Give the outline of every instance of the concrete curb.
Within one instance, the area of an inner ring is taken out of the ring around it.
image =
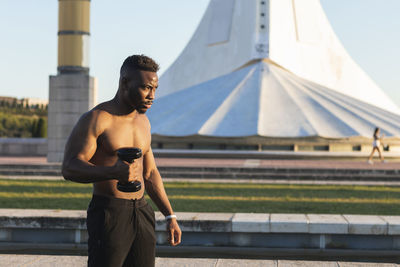
[[[271,257],[275,254],[289,258],[303,256],[304,258],[347,257],[354,255],[381,258],[395,258],[400,256],[400,216],[343,215],[321,214],[263,214],[241,213],[176,213],[183,233],[183,243],[177,248],[165,247],[167,243],[166,225],[162,213],[156,212],[156,230],[159,253],[187,256],[204,256],[210,253],[216,257],[221,254],[230,257]],[[50,210],[0,209],[0,251],[4,252],[21,251],[34,251],[64,253],[85,253],[87,238],[85,221],[86,211]]]

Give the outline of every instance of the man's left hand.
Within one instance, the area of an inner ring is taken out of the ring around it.
[[[175,218],[170,218],[172,219],[167,220],[167,231],[169,235],[169,236],[168,240],[170,245],[175,246],[181,243],[181,237],[182,233],[180,228]]]

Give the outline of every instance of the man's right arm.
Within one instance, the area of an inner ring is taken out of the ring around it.
[[[85,183],[99,182],[100,181],[108,180],[116,175],[116,166],[98,166],[91,163],[89,161],[93,156],[97,148],[97,138],[104,130],[104,128],[107,124],[107,118],[100,119],[100,111],[90,111],[84,114],[79,120],[72,131],[65,148],[63,164],[62,165],[62,173],[65,179],[76,182]]]

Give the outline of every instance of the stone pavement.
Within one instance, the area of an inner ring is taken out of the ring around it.
[[[311,160],[307,159],[301,160],[297,160],[261,159],[234,159],[212,158],[172,158],[156,157],[156,162],[158,166],[206,166],[213,167],[217,166],[236,167],[275,167],[298,168],[328,168],[351,169],[378,169],[393,170],[400,169],[400,162],[394,161],[383,163],[376,159],[375,159],[374,164],[368,164],[367,161],[353,160]],[[48,164],[45,157],[22,157],[0,156],[0,165],[3,164]]]
[[[290,170],[299,171],[304,174],[309,169],[312,173],[316,172],[325,178],[327,174],[326,170],[332,170],[327,173],[333,177],[344,173],[347,178],[317,179],[300,179],[297,175],[295,180],[288,177],[284,179],[280,178],[257,179],[221,178],[213,178],[207,177],[207,182],[229,182],[234,181],[238,183],[273,183],[304,184],[329,184],[374,185],[400,186],[400,180],[390,180],[394,173],[400,172],[400,161],[391,161],[383,163],[376,159],[374,164],[369,164],[363,159],[341,160],[337,159],[333,160],[289,159],[249,159],[227,158],[178,158],[156,157],[156,162],[161,171],[163,169],[169,174],[163,177],[167,181],[175,181],[204,182],[202,178],[196,178],[199,173],[194,173],[193,177],[187,178],[188,170],[176,170],[175,167],[182,168],[201,168],[206,167],[212,169],[205,171],[194,170],[206,176],[210,176],[209,172],[213,172],[213,168],[243,168],[250,167],[254,170],[258,168],[269,168],[272,174],[287,175],[277,170],[286,170],[289,174]],[[58,163],[47,163],[46,157],[22,157],[0,156],[0,167],[9,165],[46,166],[61,165]],[[62,179],[61,175],[55,176],[51,174],[45,176],[37,175],[28,175],[24,174],[23,178],[28,179]],[[369,178],[360,180],[346,176],[352,175],[359,176],[360,172],[367,173]],[[23,177],[16,175],[1,174],[0,178],[18,179]],[[368,175],[379,177],[372,181]],[[180,172],[185,172],[184,175]]]
[[[329,160],[298,160],[260,159],[217,159],[195,158],[156,158],[156,162],[158,166],[196,166],[200,167],[203,166],[214,167],[218,166],[233,167],[267,167],[306,168],[324,168],[355,169],[379,169],[392,170],[400,168],[400,162],[388,161],[390,162],[383,163],[376,159],[373,164],[368,164],[366,160],[364,161]]]
[[[400,266],[399,264],[389,263],[356,262],[318,261],[283,260],[269,260],[223,259],[186,258],[156,258],[156,267],[226,267],[278,267],[334,267],[372,267],[376,266],[387,267],[391,267]],[[0,254],[0,267],[75,267],[86,266],[87,256],[71,256],[37,255],[26,255],[4,254]]]

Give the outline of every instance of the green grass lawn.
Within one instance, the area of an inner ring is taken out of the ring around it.
[[[267,213],[325,213],[358,214],[400,215],[400,187],[378,186],[322,185],[253,184],[213,183],[199,183],[169,182],[164,184],[175,211],[198,212],[244,212]],[[91,185],[74,183],[66,181],[32,180],[14,180],[0,179],[0,208],[60,209],[86,209],[91,197]]]

